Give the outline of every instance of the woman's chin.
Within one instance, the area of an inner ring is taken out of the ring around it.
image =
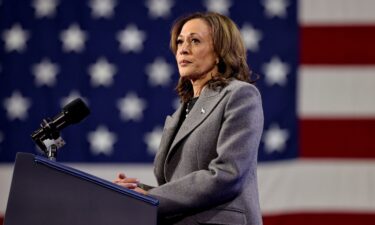
[[[202,75],[196,72],[193,72],[183,71],[179,73],[181,78],[192,80],[196,80],[201,78],[202,76]]]
[[[180,77],[186,79],[190,79],[194,76],[192,74],[188,73],[180,73]]]

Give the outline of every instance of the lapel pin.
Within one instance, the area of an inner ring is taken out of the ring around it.
[[[204,114],[205,113],[205,109],[203,108],[201,108],[201,114]]]

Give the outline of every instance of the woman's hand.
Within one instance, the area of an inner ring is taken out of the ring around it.
[[[128,178],[124,173],[120,173],[118,176],[118,178],[113,182],[121,186],[126,188],[131,189],[139,193],[146,195],[147,193],[148,192],[138,187],[139,181],[137,178]]]
[[[117,179],[113,182],[123,187],[130,189],[135,189],[137,186],[139,182],[140,181],[136,178],[130,178],[126,177],[126,175],[122,173],[119,173]]]

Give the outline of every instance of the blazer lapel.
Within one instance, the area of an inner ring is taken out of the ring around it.
[[[164,174],[163,169],[164,163],[169,149],[168,147],[170,146],[173,136],[176,131],[180,116],[181,116],[183,109],[184,108],[182,104],[180,106],[172,116],[167,116],[164,127],[163,134],[159,147],[159,149],[155,157],[154,164],[154,169],[155,175],[160,183],[164,181],[160,180],[159,179],[164,176],[162,175]]]
[[[200,97],[198,99],[193,108],[185,119],[177,133],[169,149],[168,153],[166,157],[166,162],[168,161],[169,157],[174,150],[177,144],[204,121],[208,117],[212,111],[220,101],[225,95],[225,92],[220,93],[219,91],[212,90],[206,87],[202,92]]]

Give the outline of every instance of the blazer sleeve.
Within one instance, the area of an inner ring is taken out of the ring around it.
[[[211,160],[209,164],[208,170],[200,170],[189,174],[177,180],[172,181],[149,190],[149,195],[156,198],[160,201],[159,209],[159,213],[165,216],[173,216],[205,208],[219,205],[232,199],[238,195],[247,179],[256,179],[256,174],[257,154],[263,128],[263,114],[260,94],[256,88],[252,85],[242,85],[229,91],[228,101],[222,102],[225,106],[224,116],[219,134],[217,138],[217,157]]]

